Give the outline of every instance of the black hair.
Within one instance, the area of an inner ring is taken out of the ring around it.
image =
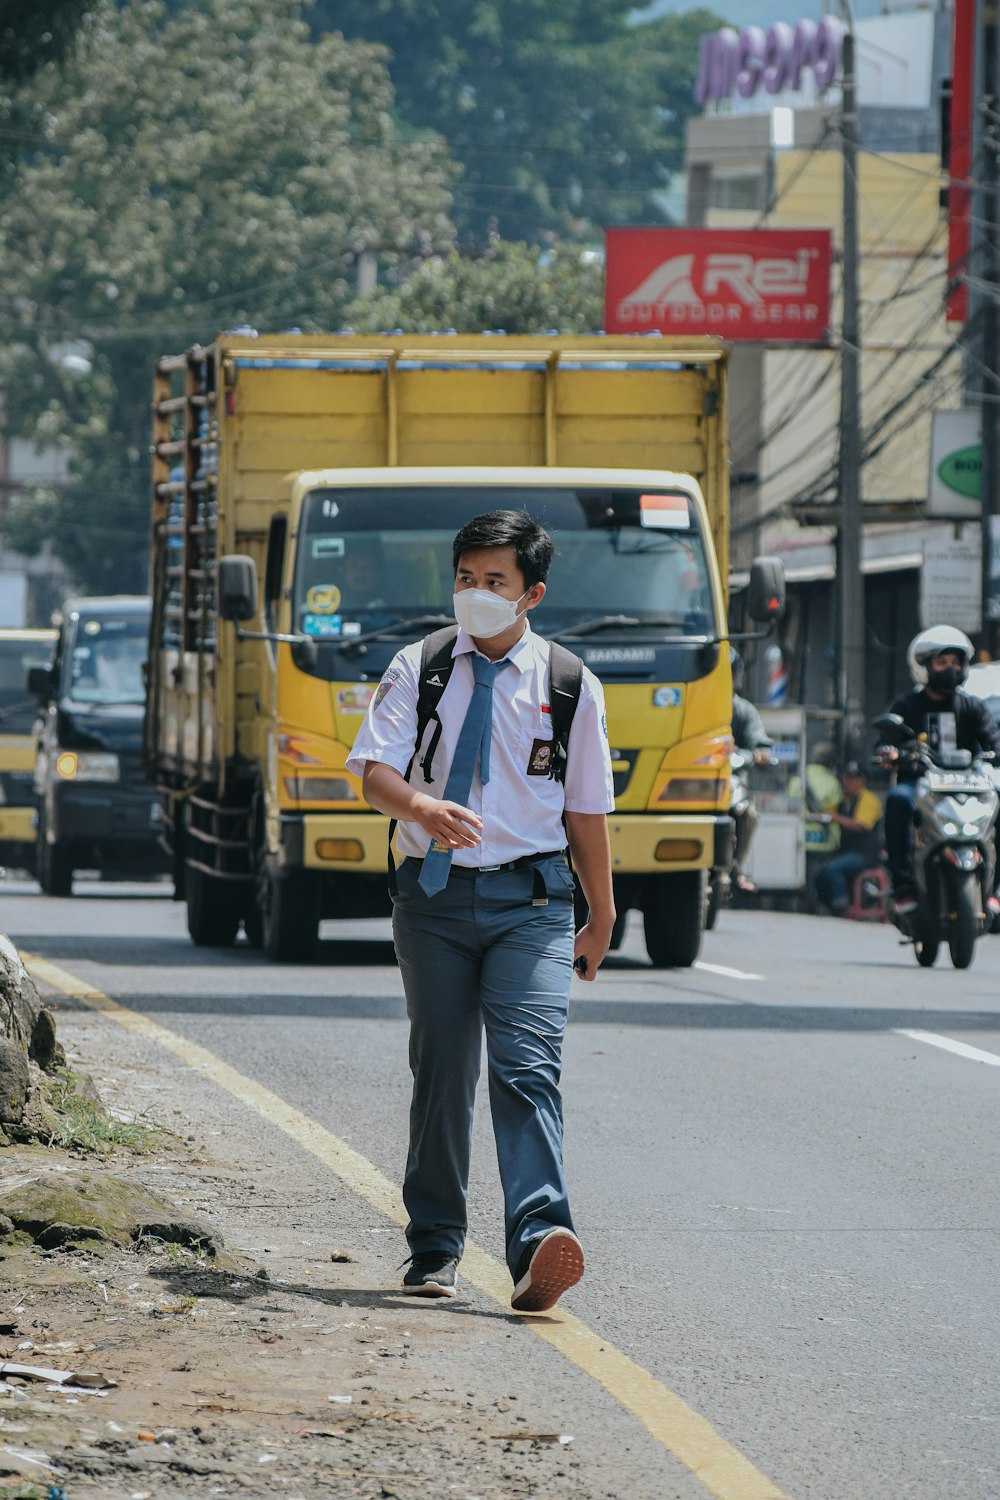
[[[555,544],[547,531],[523,511],[495,510],[475,517],[464,525],[453,539],[453,571],[457,573],[461,557],[466,553],[486,549],[512,547],[527,588],[545,582],[555,549]]]

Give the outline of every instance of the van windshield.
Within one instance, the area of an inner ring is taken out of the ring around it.
[[[80,616],[73,622],[64,671],[68,672],[69,681],[64,690],[74,702],[84,704],[142,705],[145,701],[143,667],[148,655],[149,618],[142,614],[127,617],[99,615]]]
[[[719,629],[705,543],[696,504],[681,490],[644,491],[635,488],[381,487],[315,490],[305,498],[296,567],[293,629],[322,641],[344,641],[406,617],[451,616],[454,585],[451,550],[454,535],[472,516],[494,509],[525,510],[552,534],[557,549],[538,626],[548,636],[585,631],[599,619],[604,639],[617,633],[606,617],[624,615],[630,636],[703,637]]]
[[[26,640],[0,639],[0,735],[30,735],[38,709],[37,699],[30,694],[27,687],[27,678],[30,668],[48,666],[52,660],[53,644],[43,640]]]

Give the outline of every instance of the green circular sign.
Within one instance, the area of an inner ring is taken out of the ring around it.
[[[976,443],[947,455],[938,466],[937,473],[940,482],[959,495],[970,498],[979,499],[981,495],[981,472],[982,468],[981,445]]]

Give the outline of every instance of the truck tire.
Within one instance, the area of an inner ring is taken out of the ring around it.
[[[71,861],[64,847],[58,843],[50,844],[48,840],[44,804],[40,804],[38,811],[36,853],[36,877],[44,894],[55,897],[68,897],[72,895],[73,870]]]
[[[706,872],[701,870],[666,874],[652,878],[643,907],[644,931],[647,951],[654,967],[690,967],[699,955],[704,927],[706,908]]]
[[[238,889],[231,883],[214,877],[199,868],[188,865],[185,871],[185,886],[187,906],[187,926],[192,942],[198,947],[230,947],[234,943],[239,926]]]
[[[255,898],[256,886],[250,906],[244,909],[242,921],[245,938],[249,946],[258,950],[262,949],[264,945],[264,920],[262,911]]]
[[[279,962],[307,962],[314,956],[320,920],[320,892],[317,880],[305,872],[298,871],[282,876],[268,876],[263,914],[263,947],[268,957]]]

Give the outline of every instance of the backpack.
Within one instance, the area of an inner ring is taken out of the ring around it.
[[[409,781],[413,763],[419,752],[428,723],[433,721],[434,728],[427,747],[419,762],[426,782],[430,782],[433,759],[440,739],[442,726],[436,709],[450,679],[455,661],[452,652],[458,630],[458,626],[448,626],[429,635],[423,640],[418,682],[417,727],[414,750],[406,775]],[[553,734],[553,751],[548,776],[560,783],[564,782],[568,756],[568,739],[580,694],[582,681],[582,660],[559,643],[549,642],[550,711]]]
[[[414,749],[404,777],[409,782],[428,724],[433,720],[434,726],[428,745],[419,761],[426,782],[430,783],[433,759],[443,729],[436,709],[450,679],[455,662],[452,652],[458,632],[458,625],[450,625],[432,633],[423,640],[418,680],[417,725]],[[568,755],[568,740],[581,689],[583,664],[580,658],[558,643],[549,642],[550,711],[553,734],[553,752],[548,773],[551,778],[564,783]],[[396,894],[395,868],[392,856],[392,842],[397,820],[391,819],[389,829],[388,870],[390,894]]]

